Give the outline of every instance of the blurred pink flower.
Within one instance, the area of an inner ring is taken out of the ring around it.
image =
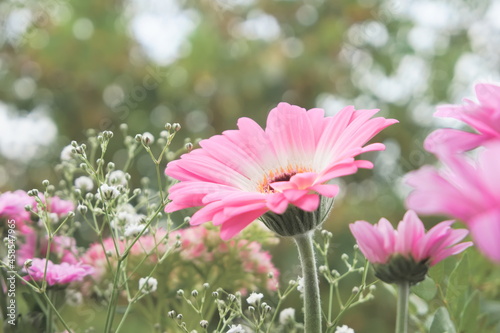
[[[56,264],[49,260],[47,264],[46,279],[49,286],[60,284],[66,284],[75,281],[81,281],[86,276],[93,273],[93,269],[90,265],[80,264],[70,264],[66,263]],[[46,262],[46,259],[34,258],[32,261],[32,265],[27,270],[28,275],[24,279],[38,281],[43,280]]]
[[[450,227],[453,221],[444,221],[436,225],[426,233],[423,224],[414,211],[410,210],[404,215],[403,219],[399,224],[396,231],[387,219],[383,218],[377,224],[373,225],[365,221],[358,221],[350,225],[350,229],[357,241],[359,248],[368,260],[373,263],[384,264],[388,262],[393,255],[400,255],[407,258],[411,258],[416,262],[428,261],[431,267],[447,257],[461,252],[468,247],[472,245],[472,241],[456,244],[466,237],[468,231],[464,229],[453,229]]]
[[[102,243],[94,243],[90,245],[86,252],[82,255],[80,259],[82,263],[90,265],[94,267],[94,271],[91,275],[95,281],[100,281],[106,273],[110,271],[113,268],[117,261],[117,257],[116,248],[119,252],[119,255],[123,254],[128,246],[126,241],[113,240],[113,238],[109,237],[102,241]],[[141,236],[138,241],[134,244],[130,250],[130,256],[142,257],[147,256],[147,263],[156,263],[158,260],[158,256],[162,255],[166,252],[168,247],[164,239],[167,233],[165,229],[157,229],[154,234],[150,234]]]
[[[5,217],[3,218],[12,219],[16,221],[16,230],[22,233],[25,233],[30,231],[29,227],[24,223],[30,221],[30,212],[25,210],[25,206],[29,205],[33,207],[37,204],[34,198],[29,196],[25,191],[17,190],[13,192],[7,192],[0,194],[0,218]]]
[[[423,214],[442,214],[451,216],[462,220],[469,228],[474,242],[481,251],[492,260],[500,263],[500,202],[500,174],[498,170],[500,163],[500,144],[495,143],[487,146],[478,155],[475,161],[462,155],[448,154],[441,156],[441,161],[444,165],[443,169],[437,169],[431,166],[425,166],[418,170],[408,174],[407,183],[415,189],[408,197],[406,203],[409,208]]]
[[[424,144],[426,150],[439,154],[449,152],[461,152],[475,148],[487,142],[494,141],[500,141],[500,86],[489,84],[476,84],[475,89],[478,103],[465,98],[463,105],[447,105],[439,107],[435,115],[438,117],[447,117],[457,119],[467,124],[474,129],[478,133],[473,133],[455,129],[439,129],[430,134],[427,138]]]
[[[55,213],[60,217],[66,215],[75,209],[75,205],[72,201],[64,200],[56,196],[48,199],[48,208],[49,212],[54,213]]]
[[[29,232],[25,233],[24,242],[19,242],[19,248],[17,252],[17,262],[19,266],[22,266],[27,259],[31,259],[37,257],[46,257],[48,246],[48,236],[39,237],[35,230],[29,227]],[[77,253],[76,242],[73,237],[65,236],[54,236],[51,244],[50,251],[60,262],[66,262],[70,264],[75,264],[79,261],[74,255]]]
[[[362,147],[380,131],[398,121],[381,117],[370,119],[378,110],[356,110],[352,107],[346,107],[332,117],[325,117],[323,109],[305,109],[285,103],[281,103],[269,113],[265,130],[250,118],[239,118],[237,130],[230,130],[200,142],[201,149],[196,149],[177,160],[169,163],[165,171],[167,175],[181,181],[170,188],[170,202],[166,208],[167,213],[190,207],[204,206],[191,218],[191,225],[198,225],[211,220],[214,225],[221,225],[221,237],[227,240],[238,233],[253,221],[269,211],[282,215],[290,204],[304,211],[314,212],[320,204],[320,195],[332,198],[338,193],[338,186],[326,183],[334,178],[355,173],[358,168],[373,168],[372,162],[353,159],[363,152],[385,149],[384,145],[379,142]]]
[[[7,192],[0,194],[0,218],[12,219],[16,221],[16,230],[24,234],[24,233],[28,234],[32,231],[28,226],[31,222],[31,213],[25,210],[25,206],[30,205],[33,211],[37,211],[37,203],[34,197],[29,196],[24,190],[17,190],[13,192]],[[70,201],[61,199],[58,197],[53,197],[48,200],[48,210],[50,213],[54,213],[61,217],[74,210],[74,203]],[[43,194],[39,194],[40,200],[45,201]]]

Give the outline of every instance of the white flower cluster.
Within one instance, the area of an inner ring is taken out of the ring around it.
[[[117,209],[118,213],[117,213],[115,218],[111,222],[111,227],[123,233],[124,237],[134,237],[136,236],[145,229],[145,225],[142,223],[146,220],[146,216],[141,214],[137,214],[134,208],[129,203],[124,205],[120,205]]]
[[[257,305],[263,297],[263,295],[262,293],[258,293],[252,292],[248,298],[246,300],[248,304],[253,305]]]
[[[152,277],[144,277],[139,279],[139,289],[144,293],[149,293],[153,292],[157,290],[158,283],[157,279],[156,279]]]

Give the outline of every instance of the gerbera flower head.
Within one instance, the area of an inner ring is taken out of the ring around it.
[[[221,226],[221,238],[230,239],[252,222],[267,213],[273,215],[272,221],[264,216],[263,221],[270,229],[283,236],[292,236],[309,231],[321,224],[329,212],[319,210],[332,208],[331,202],[320,205],[320,197],[333,198],[338,192],[338,186],[327,183],[334,178],[355,173],[360,168],[373,168],[372,162],[353,159],[363,152],[381,150],[385,148],[382,143],[365,144],[383,129],[398,121],[381,117],[371,118],[379,110],[356,110],[352,107],[346,107],[332,117],[325,117],[323,110],[317,108],[309,110],[281,102],[277,107],[270,111],[265,130],[250,118],[239,118],[237,130],[230,130],[200,142],[200,148],[183,155],[181,159],[169,163],[165,171],[167,175],[181,181],[170,188],[170,202],[166,207],[167,213],[190,207],[203,207],[191,217],[191,225],[198,225],[209,221]],[[302,219],[278,217],[290,210],[295,217],[299,211],[312,213]]]
[[[403,219],[399,224],[396,231],[389,221],[383,218],[377,224],[373,225],[365,221],[357,221],[349,226],[357,242],[359,248],[364,255],[374,266],[376,276],[386,283],[393,283],[407,281],[414,284],[423,280],[429,268],[449,256],[460,253],[472,244],[472,242],[459,243],[469,232],[464,229],[451,229],[452,221],[443,221],[432,228],[426,233],[423,224],[414,211],[409,210],[405,215]]]
[[[468,99],[464,99],[463,105],[446,105],[439,107],[435,115],[436,117],[454,118],[465,123],[475,130],[475,133],[450,128],[444,129],[439,129],[430,134],[426,139],[424,146],[428,151],[436,154],[440,154],[450,152],[461,152],[469,150],[491,141],[500,141],[500,86],[489,84],[476,84],[475,89],[478,103]]]
[[[470,230],[472,238],[480,251],[493,261],[500,263],[500,217],[500,180],[498,169],[500,162],[500,143],[489,144],[478,153],[477,158],[473,160],[464,155],[450,154],[442,155],[440,159],[444,167],[438,169],[432,166],[425,166],[408,174],[405,181],[414,188],[406,200],[406,206],[422,214],[442,214],[451,216],[462,220]]]

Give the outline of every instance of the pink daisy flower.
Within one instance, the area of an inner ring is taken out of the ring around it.
[[[48,246],[48,236],[39,237],[34,229],[29,228],[30,230],[25,236],[24,242],[20,243],[17,253],[17,262],[19,266],[22,266],[26,260],[31,259],[37,256],[46,257]],[[51,244],[50,251],[59,261],[71,264],[76,264],[78,261],[75,255],[77,252],[76,241],[73,237],[65,236],[54,236]]]
[[[30,214],[31,213],[25,210],[25,206],[29,205],[33,207],[36,206],[36,202],[34,198],[30,197],[25,191],[17,190],[13,192],[7,192],[0,194],[0,219],[4,218],[9,219],[15,220],[16,224],[16,229],[22,233],[26,233],[30,231],[30,228],[24,222],[31,222]]]
[[[373,168],[372,162],[353,159],[359,154],[369,151],[383,150],[385,146],[381,142],[363,146],[383,129],[398,121],[381,117],[371,118],[378,110],[356,110],[352,107],[346,107],[332,117],[325,117],[323,109],[305,109],[282,102],[269,113],[265,130],[250,118],[239,118],[237,130],[231,130],[200,142],[201,149],[197,149],[168,164],[165,174],[181,181],[170,188],[170,202],[166,207],[167,213],[186,208],[202,206],[191,218],[191,225],[197,225],[210,221],[215,225],[221,225],[221,238],[230,239],[256,219],[269,212],[282,215],[290,205],[307,212],[315,212],[320,205],[320,196],[332,198],[338,193],[338,186],[327,183],[334,178],[355,173],[358,168]],[[292,235],[306,232],[316,225],[297,230],[278,230],[272,221],[265,224],[274,231],[283,235]]]
[[[93,273],[93,269],[90,265],[80,264],[71,264],[67,263],[55,264],[49,260],[47,264],[46,277],[47,284],[50,286],[58,284],[66,284],[75,281],[81,281],[86,276]],[[28,279],[32,279],[35,281],[43,281],[46,262],[46,259],[34,258],[31,266],[27,270],[28,275],[24,278]]]
[[[473,161],[462,155],[444,155],[441,159],[445,167],[439,170],[431,166],[425,166],[418,170],[408,174],[407,183],[415,189],[408,197],[406,203],[409,208],[423,214],[443,214],[461,219],[469,228],[474,242],[483,253],[491,259],[500,263],[500,206],[500,174],[497,169],[500,164],[500,144],[493,144],[488,146],[478,154],[477,160]]]
[[[474,129],[477,133],[473,133],[454,129],[439,129],[430,134],[427,138],[424,144],[426,150],[435,153],[439,153],[445,149],[444,151],[461,152],[475,148],[489,141],[500,141],[500,86],[489,84],[476,84],[475,89],[478,103],[468,99],[464,99],[463,105],[447,105],[439,107],[435,115],[438,117],[447,117],[457,119],[467,124]]]
[[[451,224],[455,221],[443,221],[432,228],[426,233],[423,224],[414,211],[409,210],[395,230],[389,221],[383,217],[377,224],[373,225],[365,221],[358,221],[350,225],[350,229],[356,239],[360,250],[368,260],[375,265],[376,276],[382,280],[389,283],[404,281],[416,283],[424,279],[429,267],[450,256],[461,252],[473,244],[471,242],[457,243],[464,239],[469,232],[464,229],[451,229]]]

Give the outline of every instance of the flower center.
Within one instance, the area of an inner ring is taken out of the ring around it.
[[[288,181],[295,175],[299,173],[308,172],[312,170],[300,167],[295,168],[289,167],[285,171],[282,167],[279,171],[271,171],[258,185],[258,191],[262,193],[272,193],[276,192],[270,184],[276,182]]]

